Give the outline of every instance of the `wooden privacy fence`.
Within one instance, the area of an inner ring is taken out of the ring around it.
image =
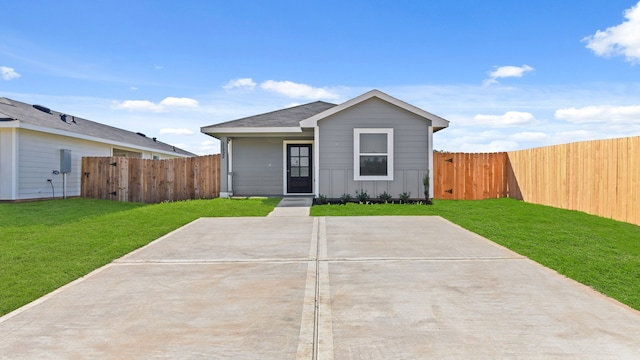
[[[434,153],[433,159],[434,163],[434,198],[441,199],[477,200],[491,198],[514,197],[514,188],[516,184],[510,180],[510,176],[507,153]]]
[[[616,139],[581,142],[510,152],[508,154],[512,170],[524,201],[584,212],[640,225],[640,136]]]
[[[434,198],[439,199],[478,199],[507,197],[523,200],[527,202],[586,212],[592,214],[640,225],[640,136],[617,139],[580,142],[504,153],[475,154],[457,153],[434,153]]]
[[[90,198],[107,199],[132,202],[157,203],[165,201],[172,201],[203,198],[214,198],[219,196],[220,186],[220,155],[210,155],[197,157],[157,160],[121,157],[83,157],[82,164],[81,196]]]

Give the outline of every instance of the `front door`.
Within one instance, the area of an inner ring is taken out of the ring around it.
[[[312,193],[312,165],[311,161],[312,157],[312,144],[287,144],[287,193]]]

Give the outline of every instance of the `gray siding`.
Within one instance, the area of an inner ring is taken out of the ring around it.
[[[274,196],[283,194],[283,138],[234,138],[232,141],[232,184],[234,196],[246,196],[253,195]]]
[[[325,119],[319,121],[319,146],[320,156],[319,193],[331,198],[337,198],[346,192],[354,196],[356,190],[365,189],[372,198],[385,191],[394,197],[404,192],[410,192],[412,198],[424,198],[423,179],[429,168],[428,131],[430,121],[376,98],[372,98]],[[394,128],[394,181],[354,181],[353,156],[353,128]]]

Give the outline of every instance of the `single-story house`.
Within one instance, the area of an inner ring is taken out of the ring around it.
[[[344,194],[354,195],[365,190],[369,196],[374,198],[385,192],[395,198],[404,193],[409,193],[412,199],[424,198],[424,178],[433,178],[433,133],[448,127],[449,121],[376,90],[373,90],[338,105],[320,101],[213,125],[201,127],[201,132],[221,140],[221,197],[258,195],[271,196],[302,195],[325,196],[330,199],[338,199]],[[430,182],[429,199],[433,193],[433,183]]]
[[[40,105],[32,105],[2,97],[0,97],[0,201],[16,201],[67,196],[79,196],[81,184],[81,158],[89,156],[121,156],[154,159],[161,159],[196,156],[191,153],[138,133],[124,130],[55,111]]]

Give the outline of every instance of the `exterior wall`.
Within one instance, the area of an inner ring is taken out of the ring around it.
[[[63,197],[63,174],[54,175],[53,170],[60,170],[60,149],[66,149],[71,150],[71,173],[66,175],[66,196],[80,196],[81,156],[111,156],[111,150],[110,145],[27,130],[19,129],[18,159],[18,188],[16,200],[42,198],[51,198],[55,190],[55,197]],[[46,179],[52,179],[51,184]],[[53,191],[51,186],[53,183]]]
[[[283,193],[283,141],[286,139],[280,138],[265,138],[256,137],[252,138],[233,138],[232,142],[232,188],[234,196],[247,196],[251,195],[272,196],[281,196]]]
[[[337,198],[346,193],[355,196],[355,190],[366,190],[370,197],[376,197],[385,191],[395,198],[403,192],[411,193],[411,198],[424,198],[423,179],[430,169],[429,134],[430,121],[379,99],[372,98],[325,119],[319,121],[319,193],[330,198]],[[354,128],[394,128],[394,176],[392,181],[354,181]]]
[[[54,175],[54,170],[60,171],[60,149],[66,149],[71,150],[71,173],[66,174],[66,197],[80,196],[81,176],[81,160],[83,156],[111,156],[113,146],[109,144],[44,133],[36,131],[23,129],[3,129],[0,133],[0,184],[0,200],[20,200],[50,198],[54,196],[58,198],[63,196],[63,174]],[[137,150],[145,158],[151,159],[155,153]],[[159,158],[171,158],[162,154]],[[11,186],[12,178],[15,185]],[[46,179],[52,179],[51,184]],[[134,148],[126,150],[136,151]]]

